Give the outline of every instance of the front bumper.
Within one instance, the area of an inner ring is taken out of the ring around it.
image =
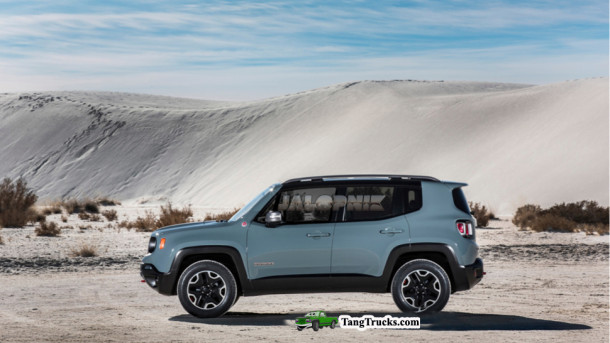
[[[484,268],[482,259],[477,258],[473,264],[465,266],[460,266],[459,270],[454,273],[455,285],[453,291],[460,291],[467,290],[473,287],[481,281],[483,277],[484,273]]]
[[[296,326],[298,328],[303,328],[303,329],[312,327],[312,323],[310,322],[306,323],[297,323]]]
[[[175,294],[174,286],[174,282],[175,278],[170,274],[166,274],[158,271],[154,265],[150,264],[141,264],[140,269],[140,275],[146,282],[150,287],[157,291],[161,294],[167,295],[171,295]]]

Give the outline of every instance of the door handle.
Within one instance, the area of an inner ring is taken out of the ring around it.
[[[402,233],[403,231],[402,229],[390,228],[386,228],[379,231],[382,234],[391,234]]]
[[[306,236],[309,237],[330,237],[330,233],[307,233]]]

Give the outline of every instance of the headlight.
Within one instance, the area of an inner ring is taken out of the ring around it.
[[[155,250],[156,246],[156,239],[155,237],[151,237],[148,246],[148,252],[151,253]]]

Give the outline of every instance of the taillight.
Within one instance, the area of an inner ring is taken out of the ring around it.
[[[473,236],[474,232],[473,228],[473,224],[469,221],[460,221],[456,222],[456,227],[461,236],[468,238]]]

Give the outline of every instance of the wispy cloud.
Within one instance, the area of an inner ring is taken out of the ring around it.
[[[4,9],[0,17],[0,91],[71,89],[117,90],[215,98],[244,99],[281,94],[348,80],[396,78],[483,80],[540,83],[583,77],[608,75],[608,1],[490,1],[473,3],[465,1],[390,2],[368,2],[276,1],[261,3],[242,1],[214,1],[198,3],[153,1],[132,1],[121,5],[102,1],[84,4],[66,0],[49,3],[0,1]]]

